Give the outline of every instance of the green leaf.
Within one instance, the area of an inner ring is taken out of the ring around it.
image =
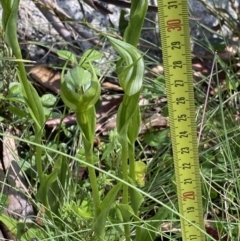
[[[58,170],[58,178],[62,187],[66,186],[66,189],[68,189],[68,180],[70,173],[70,169],[69,169],[67,157],[62,155],[59,155],[57,159],[57,160],[54,165],[54,169]],[[63,146],[61,149],[63,153],[64,151]]]
[[[64,195],[68,190],[68,179],[70,171],[68,165],[66,157],[61,155],[58,155],[54,164],[54,169],[57,173],[58,182],[53,180],[54,181],[50,184],[51,186],[51,190],[49,190],[48,194],[48,198],[50,201],[49,206],[50,204],[51,211],[57,215],[58,215],[59,209],[63,204],[64,199]],[[62,150],[63,152],[63,147]]]
[[[124,9],[122,9],[120,14],[119,23],[119,31],[121,35],[122,36],[123,36],[126,29],[128,25],[129,21],[126,20],[125,16],[128,12]]]
[[[105,224],[109,214],[109,212],[112,206],[116,201],[116,197],[122,186],[122,183],[119,183],[113,187],[108,193],[104,199],[101,203],[99,207],[99,214],[96,219],[93,225],[93,229],[96,235],[102,239],[103,241],[104,239],[104,234]]]
[[[20,103],[26,105],[26,102],[24,98],[22,97],[14,97],[10,96],[9,98],[8,95],[6,99],[10,101],[17,102],[15,103]]]
[[[0,221],[4,223],[8,228],[11,233],[15,236],[17,235],[17,224],[18,222],[14,219],[8,216],[3,213],[1,213],[0,217]]]
[[[140,110],[139,105],[136,105],[136,109],[132,117],[129,122],[128,129],[128,139],[131,145],[134,145],[139,133],[141,121]]]
[[[7,100],[13,101],[25,104],[25,101],[22,94],[23,91],[21,87],[21,84],[17,82],[12,82],[14,83],[10,83],[9,88],[9,90],[7,96],[6,95]]]
[[[79,105],[77,111],[80,112],[84,112],[95,105],[100,97],[101,89],[99,82],[94,82],[96,81],[92,82],[90,87],[83,93],[85,94],[81,96],[81,105]]]
[[[109,142],[105,147],[105,148],[102,154],[102,160],[106,160],[114,151],[115,150],[114,147],[115,149],[115,144],[113,142]]]
[[[140,36],[142,28],[143,22],[144,22],[148,6],[148,0],[133,0],[131,1],[130,18],[129,23],[124,34],[124,41],[125,41],[133,45],[133,46],[137,46]]]
[[[76,116],[77,122],[84,137],[87,141],[89,143],[85,143],[87,150],[84,151],[90,151],[93,147],[94,138],[95,134],[96,122],[96,112],[94,107],[92,107],[87,110],[87,111],[79,113],[80,112],[76,112]]]
[[[0,198],[1,208],[7,208],[9,204],[8,196],[4,195],[6,194],[0,193]]]
[[[138,237],[137,241],[141,241],[152,240],[154,241],[157,235],[157,233],[159,233],[158,229],[161,224],[165,220],[167,220],[168,216],[170,219],[169,215],[171,215],[169,210],[168,210],[164,207],[160,207],[155,215],[148,220],[147,219],[144,223],[144,227],[141,230],[141,237]]]
[[[90,63],[90,62],[98,60],[102,58],[102,53],[96,50],[92,49],[85,51],[83,54],[79,63],[79,65],[85,67],[86,69],[89,65],[87,64]]]
[[[56,96],[55,96],[51,94],[44,94],[41,98],[42,105],[46,107],[52,107],[54,105],[57,100]]]
[[[169,142],[168,138],[169,130],[170,129],[164,129],[166,130],[162,130],[159,132],[148,133],[144,136],[144,140],[146,144],[152,147],[159,147],[165,144],[168,144]]]
[[[166,105],[163,109],[163,116],[165,117],[169,117],[168,105]]]
[[[51,185],[56,181],[58,176],[59,170],[57,169],[50,174],[49,175],[43,174],[42,177],[40,184],[40,186],[37,192],[36,196],[37,200],[38,200],[43,203],[43,205],[49,208],[48,195]]]
[[[144,61],[141,55],[137,49],[131,45],[122,41],[116,39],[111,37],[107,36],[108,39],[114,48],[119,54],[121,58],[117,63],[117,67],[116,71],[119,79],[120,84],[124,91],[127,95],[131,96],[137,93],[141,90],[143,82],[144,70]]]
[[[226,76],[226,85],[228,90],[232,90],[237,91],[240,84],[239,81],[235,79],[231,76]]]
[[[76,55],[73,53],[69,51],[65,50],[57,50],[57,55],[62,58],[66,60],[68,60],[75,64],[77,64],[77,62]]]
[[[27,90],[24,89],[24,92],[26,92],[26,94],[24,94],[25,98],[25,102],[26,102],[31,116],[38,128],[39,129],[41,130],[45,123],[45,116],[42,104],[41,103],[40,99],[36,90],[30,83],[27,83],[25,87],[27,87]],[[23,80],[20,81],[23,82]],[[23,84],[22,85],[23,87]]]
[[[23,241],[27,241],[31,240],[35,238],[38,238],[38,240],[44,240],[46,238],[45,233],[42,229],[37,226],[34,222],[30,223],[24,222],[18,222],[17,225],[17,233],[16,237],[20,240]]]
[[[131,206],[135,214],[136,215],[138,216],[139,209],[144,200],[144,199],[141,193],[136,190],[132,188],[130,188],[129,191],[130,198],[131,202]],[[132,179],[130,177],[129,180],[130,184],[134,185],[134,183]]]
[[[75,111],[77,110],[78,106],[80,103],[80,98],[81,98],[79,94],[75,92],[75,89],[72,83],[68,83],[64,81],[61,84],[60,94],[61,98],[66,106],[71,109]]]
[[[87,86],[90,86],[92,77],[90,72],[79,66],[75,66],[73,69],[69,70],[65,76],[65,80],[68,84],[70,82],[72,83],[74,87],[76,92],[80,94],[83,94],[85,90],[83,89],[88,89]]]
[[[136,181],[138,184],[139,185],[142,187],[145,185],[145,177],[147,170],[147,166],[144,162],[140,161],[137,161],[133,164],[135,164],[135,169]]]
[[[17,115],[17,116],[23,118],[25,118],[29,115],[25,112],[27,111],[22,110],[19,108],[12,106],[10,106],[6,108],[12,113],[12,114]]]
[[[71,210],[73,210],[76,214],[85,219],[89,219],[93,217],[93,215],[91,211],[89,209],[90,204],[89,201],[83,201],[80,207],[74,203],[72,202],[70,206],[71,206]],[[92,202],[91,203],[92,205]]]
[[[11,96],[17,96],[21,95],[22,91],[21,88],[21,84],[18,82],[13,82],[9,84],[9,88],[8,95]]]
[[[16,44],[18,45],[17,39],[15,37],[16,27],[18,12],[18,8],[20,0],[1,0],[1,4],[3,9],[2,17],[2,21],[3,29],[5,32],[5,40],[8,45],[13,49],[15,48]],[[15,57],[18,58],[18,56]]]
[[[77,158],[80,160],[86,161],[85,150],[84,148],[80,148],[77,153],[76,155],[76,159]],[[99,157],[94,153],[92,157],[93,164],[95,164],[99,162]],[[83,163],[78,164],[82,167],[86,167],[88,166]]]
[[[222,38],[215,38],[211,37],[213,38],[208,38],[209,43],[210,41],[211,46],[214,50],[215,51],[219,51],[219,52],[224,50],[225,49],[227,44],[226,45],[226,40],[225,40]]]
[[[134,213],[134,212],[130,205],[126,204],[118,204],[117,207],[120,211],[121,215],[121,218],[123,222],[129,222],[129,221],[131,217]]]
[[[138,102],[140,94],[140,91],[133,96],[130,97],[126,95],[124,95],[123,100],[119,107],[117,114],[117,121],[116,119],[117,125],[117,130],[119,134],[120,135],[124,134],[125,129],[127,128],[135,112],[137,105],[138,107]]]

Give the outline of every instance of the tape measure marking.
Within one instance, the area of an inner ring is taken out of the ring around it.
[[[158,0],[158,7],[160,30],[162,43],[164,70],[167,89],[168,106],[174,159],[175,172],[178,196],[179,210],[181,215],[191,222],[190,223],[181,217],[181,223],[182,237],[184,241],[205,241],[205,236],[197,227],[204,229],[201,188],[197,141],[197,137],[195,119],[195,112],[191,56],[190,46],[189,23],[187,0],[177,0],[173,1],[165,0]]]

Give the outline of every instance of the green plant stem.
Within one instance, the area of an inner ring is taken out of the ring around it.
[[[136,178],[135,173],[135,157],[134,159],[135,153],[135,149],[134,145],[129,144],[128,147],[129,163],[129,174],[130,178],[133,180],[134,183]]]
[[[21,61],[18,61],[18,71],[21,82],[22,85],[29,102],[33,102],[32,97],[31,99],[31,94],[29,94],[30,89],[29,86],[30,85],[27,79],[27,77],[24,65]],[[39,180],[41,182],[43,174],[42,165],[42,147],[38,146],[36,146],[36,163]],[[42,131],[40,126],[35,121],[35,132],[37,137],[36,138],[35,142],[40,145],[41,145],[41,141]],[[18,43],[16,43],[16,45],[12,48],[13,50],[13,52],[17,59],[22,59],[22,57]]]
[[[129,175],[130,177],[133,181],[135,183],[136,176],[135,171],[135,160],[134,156],[135,152],[135,146],[130,144],[128,146],[129,162],[129,169],[130,169],[129,173],[130,173]],[[141,228],[142,227],[138,226],[136,228],[136,237],[137,241],[141,239]],[[137,223],[139,221],[138,214],[138,210],[135,210],[134,206],[133,209],[135,213],[134,217],[134,221]]]
[[[27,74],[26,76],[25,68],[23,63],[19,61],[18,63],[19,77],[20,75],[21,84],[25,87],[23,88],[27,97],[30,102],[32,101],[33,103],[33,100],[31,100],[31,95],[28,93],[29,89],[29,85],[30,85],[27,79]],[[37,171],[40,183],[41,183],[43,174],[42,163],[42,147],[38,146],[36,146],[36,163]],[[35,129],[36,137],[35,142],[40,145],[41,145],[41,141],[42,133],[41,127],[35,121]],[[15,53],[16,58],[20,59],[22,58],[21,53],[19,50],[18,46],[15,46],[17,47],[13,49],[14,55]]]
[[[99,191],[96,174],[94,168],[89,166],[88,169],[91,186],[92,190],[93,198],[94,208],[95,214],[95,218],[99,215],[99,211],[100,201]],[[89,164],[94,165],[93,157],[93,153],[92,150],[88,151],[88,153],[85,147],[85,154],[86,160]],[[87,140],[84,140],[85,143]],[[86,146],[85,144],[83,145]]]
[[[128,144],[127,140],[124,140],[122,144],[122,170],[123,180],[127,182],[128,182],[128,162],[127,164],[128,160]],[[124,204],[128,204],[128,187],[125,183],[123,186],[123,202]]]
[[[122,172],[123,180],[126,182],[128,182],[128,144],[127,137],[123,138],[123,136],[121,141],[122,149]],[[128,187],[126,184],[123,184],[123,204],[129,205],[128,204],[129,198]],[[129,225],[130,220],[125,220],[126,224],[124,225],[125,237],[126,241],[130,241],[130,223]]]
[[[86,160],[89,164],[94,165],[93,155],[93,151],[94,137],[96,125],[95,113],[95,109],[96,108],[92,107],[85,112],[76,112],[76,116],[77,122],[83,135],[83,141],[85,153]],[[95,219],[97,218],[100,212],[99,207],[100,209],[100,201],[99,190],[98,186],[97,179],[94,167],[88,167],[90,181],[92,190],[93,200],[95,215]]]
[[[36,164],[38,176],[40,183],[41,183],[43,176],[42,160],[42,147],[38,146],[36,146]],[[41,145],[41,137],[37,137],[35,141],[37,144]],[[36,129],[38,129],[37,127]]]

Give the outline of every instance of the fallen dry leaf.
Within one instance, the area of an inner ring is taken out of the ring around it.
[[[35,215],[32,204],[29,201],[26,196],[30,195],[27,190],[27,184],[19,166],[17,162],[19,159],[15,142],[16,141],[12,138],[8,136],[13,134],[8,130],[3,137],[1,142],[3,153],[3,157],[2,161],[0,165],[0,187],[2,191],[3,189],[3,194],[8,197],[8,206],[2,210],[4,213],[17,220],[28,222],[33,222],[27,217]],[[8,229],[2,222],[1,228],[3,231],[5,237],[15,240],[15,238]]]
[[[41,66],[36,66],[28,68],[27,67],[27,71],[33,79],[46,88],[52,91],[57,94],[59,94],[60,90],[60,83],[61,75],[59,72],[49,68]]]

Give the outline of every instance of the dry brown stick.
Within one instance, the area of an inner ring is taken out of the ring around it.
[[[41,2],[39,1],[34,1],[34,2],[37,7],[51,24],[64,40],[70,42],[74,39],[72,39],[70,31],[69,32],[61,21],[56,15],[53,10],[54,3],[53,3],[48,0],[41,0]]]
[[[14,219],[26,222],[33,222],[29,217],[34,215],[33,207],[28,198],[30,194],[27,188],[27,183],[24,176],[20,166],[17,161],[19,160],[17,149],[14,138],[12,136],[13,132],[10,128],[9,130],[5,131],[3,136],[0,141],[2,155],[1,159],[0,170],[0,185],[1,191],[7,198],[8,203],[6,207],[3,207],[3,212],[7,215]],[[0,227],[2,232],[6,239],[11,240],[18,240],[11,232],[11,228],[6,225],[2,222],[0,222]]]
[[[131,2],[125,1],[109,0],[101,0],[101,2],[103,2],[117,6],[123,8],[130,8],[131,6]],[[158,10],[157,6],[149,5],[148,8],[148,12],[153,12],[157,13],[158,11]],[[94,1],[95,5],[96,5],[100,4],[96,1]]]
[[[19,159],[15,142],[15,140],[8,135],[12,135],[12,131],[10,130],[5,131],[5,135],[2,139],[3,149],[3,161],[1,164],[0,171],[6,172],[5,177],[8,183],[1,182],[1,189],[8,198],[9,203],[6,211],[11,217],[16,217],[14,218],[24,220],[30,215],[34,214],[33,207],[30,203],[30,201],[25,197],[29,195],[27,187],[27,183],[19,165],[17,162]]]
[[[68,42],[72,42],[75,40],[70,36],[72,35],[70,31],[65,28],[63,21],[68,21],[68,25],[73,29],[82,37],[95,45],[102,45],[102,43],[93,36],[89,34],[84,31],[80,30],[78,25],[74,23],[74,19],[67,14],[55,3],[49,0],[33,0],[35,4],[37,7],[52,25],[62,38]]]
[[[123,8],[130,8],[131,6],[131,2],[127,1],[110,0],[101,0],[101,2],[103,2],[117,6]],[[153,5],[148,5],[148,10],[146,11],[151,12],[158,13],[158,7]],[[191,16],[190,15],[189,19],[194,20],[200,20],[203,18],[199,18]],[[95,5],[98,5],[97,1],[94,1]]]
[[[88,0],[83,0],[84,2],[97,11],[105,15],[108,14],[112,14],[112,11],[111,11],[97,2],[98,1]]]

